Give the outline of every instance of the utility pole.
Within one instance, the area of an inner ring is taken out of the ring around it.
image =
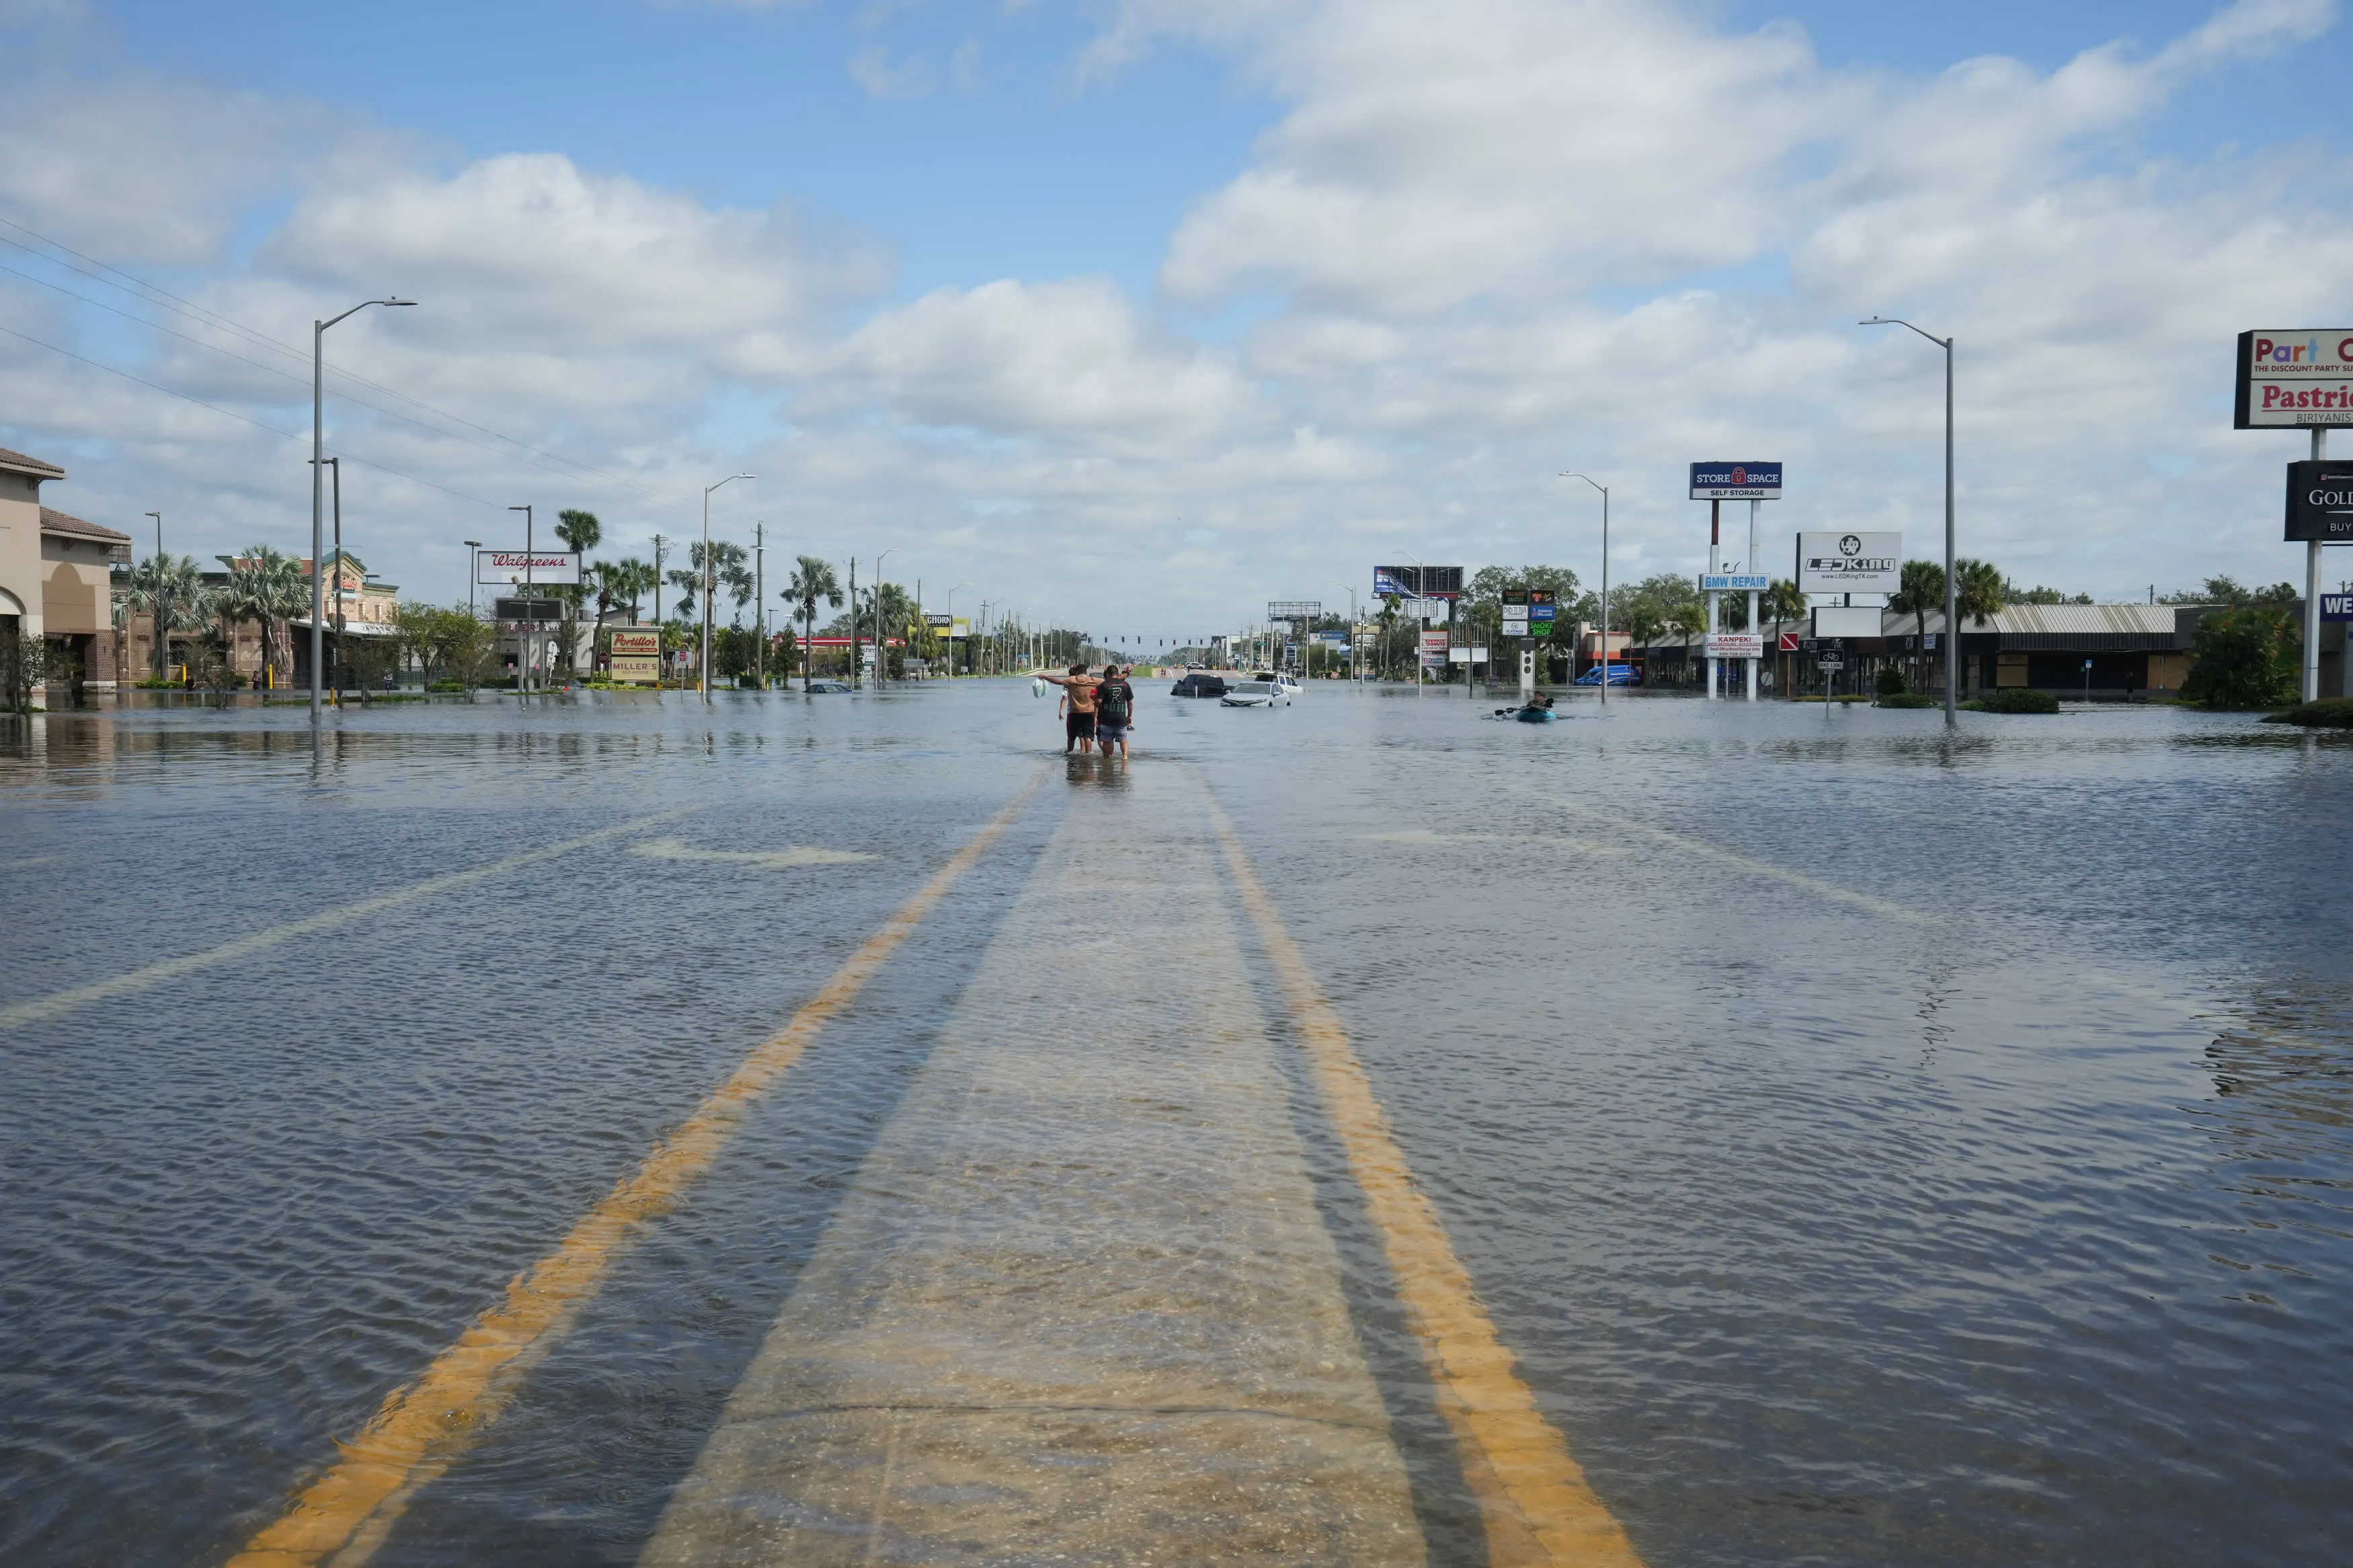
[[[532,618],[535,612],[533,589],[534,542],[533,503],[507,508],[526,511],[526,559],[523,584],[522,617],[520,623],[517,668],[517,689],[519,697],[530,688],[530,658],[535,622]]]
[[[667,655],[659,651],[659,629],[662,624],[661,609],[662,565],[666,542],[665,536],[658,532],[652,536],[655,557],[654,569],[654,622],[657,631],[658,663],[657,668],[657,692],[660,691],[662,681],[661,669],[667,659]]]
[[[477,558],[473,552],[480,548],[480,541],[466,540],[461,542],[469,548],[469,616],[477,615],[476,586],[474,579],[478,576]]]
[[[765,691],[765,628],[764,549],[764,522],[755,520],[755,678],[761,690]]]

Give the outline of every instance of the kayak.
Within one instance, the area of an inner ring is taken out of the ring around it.
[[[1525,723],[1548,723],[1554,721],[1556,715],[1552,710],[1539,708],[1521,708],[1514,715],[1518,721]]]

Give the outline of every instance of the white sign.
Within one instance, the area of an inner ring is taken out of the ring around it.
[[[1878,607],[1823,605],[1812,610],[1813,631],[1816,637],[1876,637],[1883,635],[1883,611]]]
[[[1732,658],[1761,658],[1764,653],[1762,634],[1717,632],[1707,636],[1705,639],[1705,651],[1708,657]]]
[[[2257,330],[2239,334],[2234,427],[2266,428],[2353,425],[2353,329]]]
[[[1798,534],[1797,584],[1805,593],[1852,593],[1894,594],[1900,585],[1902,548],[1900,532],[1817,531]]]
[[[1458,646],[1449,649],[1449,659],[1452,664],[1489,663],[1489,648]]]
[[[478,584],[507,585],[528,578],[533,584],[572,584],[580,581],[580,554],[573,551],[508,551],[480,549],[475,552]]]
[[[1525,606],[1507,607],[1502,625],[1503,634],[1508,637],[1526,637],[1528,624]],[[1516,608],[1519,612],[1514,616],[1512,608]]]
[[[1768,576],[1758,574],[1704,574],[1701,580],[1702,592],[1716,591],[1723,592],[1768,591],[1772,584]]]

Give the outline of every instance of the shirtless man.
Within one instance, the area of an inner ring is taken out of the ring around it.
[[[1066,691],[1058,710],[1066,717],[1066,755],[1075,748],[1082,753],[1092,752],[1096,733],[1097,689],[1101,682],[1088,674],[1085,663],[1075,663],[1064,677],[1042,673],[1039,678],[1063,687]]]

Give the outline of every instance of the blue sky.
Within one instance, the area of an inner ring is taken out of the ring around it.
[[[1680,471],[1690,458],[1781,451],[1793,475],[1778,527],[1896,526],[1926,552],[1939,513],[1936,380],[1924,352],[1852,327],[1874,310],[1914,314],[1962,338],[1964,531],[2016,577],[2117,596],[2223,571],[2272,580],[2292,572],[2271,517],[2285,438],[2220,429],[2230,333],[2255,318],[2340,314],[2353,279],[2343,137],[2324,118],[2272,113],[2353,67],[2332,0],[1914,7],[1529,0],[849,5],[417,4],[398,8],[0,0],[27,87],[0,103],[0,214],[292,344],[328,301],[396,288],[426,307],[337,330],[334,362],[433,405],[424,429],[384,417],[355,384],[330,402],[339,448],[428,485],[376,479],[353,497],[378,563],[442,602],[461,592],[448,541],[498,526],[508,500],[596,507],[623,552],[695,510],[704,475],[750,467],[765,478],[722,493],[724,529],[760,520],[830,558],[893,542],[929,581],[969,581],[1035,617],[1191,630],[1363,575],[1377,558],[1566,563],[1598,576],[1596,531],[1549,479],[1563,466],[1607,468],[1620,484],[1614,578],[1697,563]],[[283,438],[2,337],[16,405],[0,408],[0,442],[70,459],[54,503],[117,525],[163,500],[200,553],[307,534],[307,485]],[[284,382],[0,275],[0,323],[285,430],[308,417]],[[552,466],[476,427],[562,455]]]

